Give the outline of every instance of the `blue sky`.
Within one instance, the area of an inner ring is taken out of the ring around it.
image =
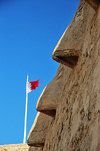
[[[24,124],[25,101],[26,79],[28,73],[29,75],[29,81],[40,79],[40,86],[33,92],[29,93],[28,108],[27,131],[27,136],[34,121],[35,117],[37,113],[35,108],[38,99],[43,89],[52,79],[55,75],[59,64],[52,59],[52,53],[58,41],[65,30],[70,23],[75,13],[79,3],[79,0],[29,0],[0,0],[0,71],[0,130],[0,145],[9,144],[17,144],[23,142]]]

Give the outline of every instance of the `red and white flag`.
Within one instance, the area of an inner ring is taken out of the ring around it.
[[[27,116],[27,111],[28,97],[28,93],[35,89],[37,89],[35,88],[39,86],[39,79],[36,81],[28,82],[28,76],[27,74],[27,78],[26,89],[26,103],[25,107],[26,105],[25,110],[25,118],[24,131],[24,135],[23,142],[25,145],[26,139],[26,130]]]
[[[39,79],[36,81],[27,82],[26,87],[26,92],[29,93],[33,90],[37,88],[36,87],[40,86],[39,85]]]

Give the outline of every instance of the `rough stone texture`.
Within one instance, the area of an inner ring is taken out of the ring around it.
[[[27,151],[43,151],[42,148],[33,147],[29,147],[29,150]]]
[[[27,141],[28,145],[32,146],[39,147],[43,148],[44,146],[46,135],[48,131],[48,126],[51,121],[52,121],[52,117],[49,116],[49,117],[43,113],[39,113],[38,111],[38,113],[32,127],[28,136],[28,137]]]
[[[27,144],[14,144],[10,145],[0,145],[0,151],[28,151],[29,148]]]
[[[71,70],[72,69],[67,68],[63,65],[60,65],[60,66],[55,77],[54,78],[47,86],[43,91],[38,101],[36,108],[37,110],[42,112],[53,117],[55,116],[56,110],[57,107],[61,99],[61,95],[63,91],[65,83],[65,82],[68,78],[70,74]]]
[[[56,115],[54,120],[50,124],[43,151],[100,151],[100,7],[98,7],[98,11],[95,11],[93,7],[83,0],[81,2],[79,8],[71,24],[59,42],[53,54],[53,58],[57,61],[62,63],[72,68],[73,68],[69,76],[65,80],[63,89],[61,94],[54,95],[52,91],[51,99],[53,94],[56,100],[57,98],[59,103],[56,110]],[[67,58],[71,50],[77,57],[77,50],[78,52],[78,59],[77,63],[71,66],[70,62],[72,63],[75,58],[71,57],[72,58]],[[45,104],[50,100],[46,96]],[[67,67],[65,66],[65,67],[67,71]],[[59,98],[60,96],[60,102]]]
[[[26,144],[15,144],[11,145],[0,145],[0,151],[41,151],[40,148],[36,148],[34,147],[28,148],[30,147]]]
[[[72,68],[76,66],[78,61],[78,59],[82,53],[83,41],[86,35],[87,30],[86,26],[87,27],[91,21],[92,17],[92,15],[90,15],[90,18],[87,17],[89,9],[89,5],[87,5],[87,3],[83,0],[81,0],[79,7],[73,19],[73,20],[69,26],[66,30],[56,46],[52,56],[54,60],[55,60],[68,66]],[[91,13],[93,14],[96,11],[92,10]]]
[[[86,2],[87,2],[96,10],[94,11],[98,11],[98,9],[100,5],[100,0],[86,0]]]

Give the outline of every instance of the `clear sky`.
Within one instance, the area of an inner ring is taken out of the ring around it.
[[[38,88],[29,94],[28,107],[27,132],[27,136],[34,121],[34,120],[37,113],[35,107],[36,109],[36,104],[39,97],[43,89],[52,79],[55,75],[59,64],[52,59],[52,53],[58,41],[63,33],[70,23],[75,13],[77,8],[78,8],[79,0],[20,0],[0,0],[0,145],[7,144],[17,144],[23,142],[24,124],[25,101],[26,81],[27,74],[29,74],[29,81],[33,81],[39,78],[40,80],[40,84]]]

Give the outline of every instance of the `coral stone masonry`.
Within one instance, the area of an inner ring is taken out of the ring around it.
[[[55,61],[61,63],[57,73],[58,73],[54,78],[47,86],[42,93],[38,101],[36,109],[41,112],[47,115],[53,117],[48,126],[48,131],[46,134],[43,151],[100,151],[100,0],[81,0],[77,11],[71,23],[67,28],[55,48],[52,56]],[[54,116],[52,116],[52,108],[56,111]],[[49,113],[45,111],[49,111]]]
[[[0,145],[0,151],[41,151],[41,149],[40,148],[30,147],[26,144],[14,144],[10,145]]]

